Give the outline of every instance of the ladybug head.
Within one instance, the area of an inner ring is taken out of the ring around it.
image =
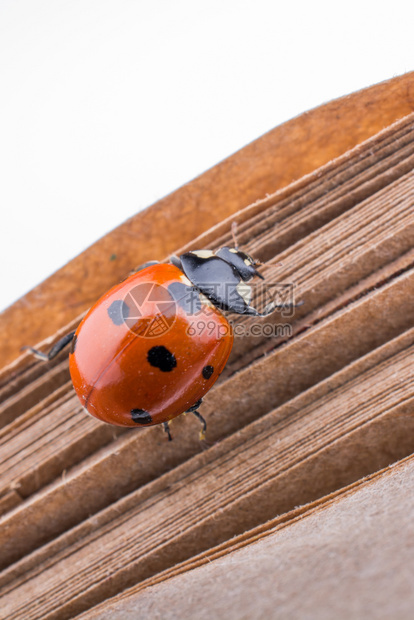
[[[251,314],[257,316],[263,316],[250,306],[251,287],[245,283],[257,275],[263,279],[256,269],[257,263],[247,254],[235,248],[224,247],[214,253],[208,250],[194,251],[183,254],[179,258],[181,268],[192,284],[218,308],[241,314]]]
[[[265,279],[255,268],[260,263],[244,252],[235,248],[223,247],[214,254],[221,258],[235,268],[239,274],[241,279],[246,282],[256,276],[260,277],[261,279]]]

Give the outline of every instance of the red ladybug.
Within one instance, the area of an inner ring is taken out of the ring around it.
[[[261,277],[252,258],[238,249],[224,247],[215,253],[205,250],[186,253],[171,259],[173,264],[148,263],[120,284],[109,290],[88,312],[76,331],[68,334],[57,343],[47,355],[29,347],[37,357],[50,360],[70,342],[69,368],[74,388],[82,404],[90,414],[107,423],[129,427],[148,426],[162,423],[171,440],[168,421],[184,412],[192,412],[201,420],[205,432],[206,423],[198,411],[203,396],[213,385],[224,368],[232,348],[233,338],[231,326],[220,310],[263,317],[275,309],[272,303],[262,314],[249,305],[251,288],[245,283],[257,275]]]

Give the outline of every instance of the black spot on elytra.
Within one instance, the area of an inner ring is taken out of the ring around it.
[[[186,314],[193,315],[197,313],[201,310],[201,303],[198,290],[193,287],[177,281],[169,284],[168,291],[174,300],[186,313]]]
[[[170,352],[167,348],[161,345],[152,347],[148,352],[147,357],[148,361],[151,365],[159,369],[164,372],[170,372],[177,366],[177,362],[174,354]]]
[[[210,365],[208,365],[203,368],[202,373],[203,378],[207,380],[211,377],[214,372],[214,367]]]
[[[75,334],[71,342],[70,348],[70,352],[72,355],[75,351],[76,346],[77,342],[77,335]]]
[[[129,308],[125,301],[121,300],[114,300],[108,308],[107,311],[109,317],[114,324],[118,326],[122,325],[124,321],[129,315]]]
[[[150,414],[146,411],[141,409],[132,409],[131,411],[131,415],[132,419],[135,423],[140,424],[147,425],[152,423],[152,418]]]

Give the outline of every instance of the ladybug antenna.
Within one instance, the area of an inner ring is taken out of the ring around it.
[[[237,233],[237,228],[238,226],[237,221],[233,221],[231,225],[231,233],[234,246],[235,249],[238,250]]]

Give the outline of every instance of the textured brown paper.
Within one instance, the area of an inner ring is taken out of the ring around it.
[[[237,620],[241,618],[258,619],[294,618],[299,619],[317,618],[322,620],[364,618],[411,620],[413,614],[414,592],[412,585],[414,532],[414,495],[406,492],[414,485],[414,462],[410,460],[359,487],[353,492],[306,515],[256,542],[169,580],[136,593],[132,592],[80,616],[78,620],[123,620],[128,617],[175,619],[184,618]]]

